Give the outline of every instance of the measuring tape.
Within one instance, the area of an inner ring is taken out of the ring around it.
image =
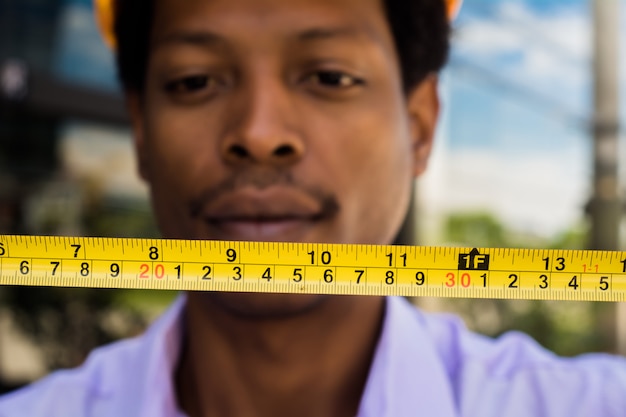
[[[494,249],[338,244],[283,243],[150,239],[21,236],[0,236],[0,285],[11,285],[211,291],[361,295],[389,295],[481,298],[624,301],[626,293],[626,252],[523,249]]]

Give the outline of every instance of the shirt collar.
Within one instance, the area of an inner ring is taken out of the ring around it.
[[[360,406],[358,417],[407,417],[419,414],[431,417],[452,417],[456,415],[452,390],[443,365],[432,340],[428,333],[421,313],[405,299],[397,297],[388,297],[382,331],[374,357]]]
[[[167,311],[149,329],[145,336],[144,341],[146,348],[146,360],[148,364],[146,371],[146,380],[143,387],[143,399],[144,403],[141,409],[141,417],[184,417],[178,406],[175,385],[175,373],[180,353],[183,336],[183,315],[186,296],[182,293]]]

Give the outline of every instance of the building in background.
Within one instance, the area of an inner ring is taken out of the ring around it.
[[[124,106],[116,86],[111,54],[102,43],[93,21],[90,2],[66,0],[0,0],[0,234],[139,236],[154,235],[155,230],[146,201],[146,190],[136,177]],[[78,365],[93,346],[136,333],[145,323],[145,315],[136,309],[119,309],[121,292],[15,288],[0,287],[0,392],[37,378],[53,367]]]

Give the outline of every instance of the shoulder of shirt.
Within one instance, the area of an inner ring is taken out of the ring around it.
[[[557,355],[543,347],[531,337],[524,333],[516,331],[509,331],[496,338],[488,337],[469,330],[460,317],[447,313],[427,313],[415,308],[415,313],[424,326],[431,337],[440,355],[446,360],[448,371],[452,373],[459,362],[471,363],[477,366],[482,366],[490,376],[500,378],[510,378],[520,373],[535,372],[582,372],[615,369],[615,367],[626,375],[626,359],[619,356],[602,353],[591,353],[573,357],[564,357]]]
[[[503,407],[501,415],[524,415],[511,411],[516,408],[521,409],[545,410],[541,413],[525,415],[572,415],[577,411],[581,415],[614,416],[624,416],[623,411],[626,406],[626,359],[620,356],[601,353],[589,353],[574,357],[561,357],[544,348],[529,336],[520,332],[508,332],[496,338],[487,337],[468,330],[460,318],[451,314],[427,313],[414,309],[414,313],[429,334],[444,367],[458,403],[464,404],[462,408],[482,409],[486,406],[481,401],[486,399]],[[478,415],[489,415],[483,410]]]
[[[62,417],[55,409],[63,410],[63,416],[78,416],[82,413],[70,414],[73,409],[82,410],[101,399],[114,395],[116,387],[111,383],[116,379],[111,376],[122,374],[122,370],[136,367],[136,359],[141,350],[142,336],[114,343],[94,350],[89,356],[83,365],[73,369],[57,371],[39,381],[19,390],[0,397],[0,417],[10,417],[17,416],[16,410],[20,410],[20,415],[56,417]]]
[[[114,397],[134,395],[124,391],[124,387],[140,386],[150,364],[148,357],[155,356],[154,348],[155,340],[163,338],[182,308],[183,300],[178,300],[172,307],[154,323],[142,335],[103,346],[92,351],[82,365],[73,369],[56,371],[44,378],[28,386],[0,397],[0,417],[28,416],[33,417],[68,417],[92,415],[109,415],[110,413],[96,412],[98,407],[105,406]],[[120,383],[120,375],[125,379]]]

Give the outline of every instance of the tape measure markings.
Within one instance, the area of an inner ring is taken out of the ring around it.
[[[559,299],[622,301],[626,292],[626,254],[622,252],[605,252],[529,249],[487,249],[329,244],[165,240],[153,239],[87,238],[28,236],[0,236],[0,284],[15,285],[107,287],[270,292],[471,297]]]

